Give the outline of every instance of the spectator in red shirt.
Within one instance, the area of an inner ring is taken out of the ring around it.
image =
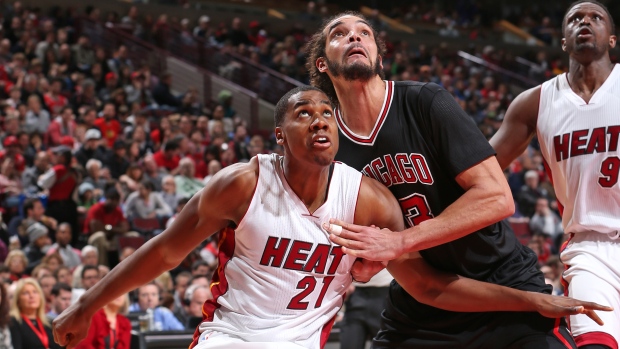
[[[160,168],[164,168],[173,175],[177,173],[180,159],[179,152],[180,144],[176,140],[172,140],[165,143],[163,149],[158,150],[153,156],[155,161]]]
[[[129,229],[129,224],[119,206],[120,200],[120,193],[114,188],[109,188],[105,194],[105,201],[94,204],[88,211],[84,224],[84,233],[89,234],[88,244],[97,247],[99,259],[99,264],[107,265],[113,267],[118,261],[118,236],[126,235]]]
[[[49,190],[48,201],[46,210],[46,214],[54,219],[58,222],[65,222],[69,223],[74,231],[77,231],[77,204],[72,198],[73,193],[81,179],[76,170],[71,167],[73,156],[70,148],[66,146],[62,145],[54,148],[55,158],[55,165],[41,176],[38,181],[39,187]],[[77,237],[74,237],[72,244],[77,245]]]
[[[61,113],[63,107],[68,106],[68,99],[61,94],[62,89],[63,85],[63,81],[59,78],[57,78],[52,81],[49,92],[44,94],[44,102],[53,117]]]
[[[120,134],[121,132],[121,126],[119,122],[115,119],[116,115],[116,111],[114,103],[105,103],[103,110],[103,117],[96,119],[94,124],[101,132],[103,136],[107,141],[109,148],[113,147],[114,143]]]
[[[12,158],[14,163],[15,169],[21,174],[25,168],[25,159],[22,155],[18,140],[16,136],[11,135],[6,137],[3,142],[3,145],[5,149],[0,151],[0,163],[6,158]]]
[[[71,107],[62,107],[60,111],[60,116],[55,118],[51,124],[48,130],[48,144],[53,146],[54,145],[60,145],[63,136],[68,136],[73,137],[76,128],[76,124],[74,120],[75,116]]]
[[[126,294],[119,297],[103,307],[93,316],[91,325],[86,338],[77,345],[75,349],[129,349],[131,340],[131,323],[123,314],[127,313],[129,302],[128,296]]]

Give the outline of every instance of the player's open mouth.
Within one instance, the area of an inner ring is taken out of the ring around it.
[[[330,147],[331,143],[328,137],[321,135],[314,135],[312,139],[312,146],[316,148],[322,149],[326,149]]]
[[[350,49],[347,54],[347,57],[362,57],[366,58],[366,54],[362,47],[354,47]]]
[[[592,36],[592,32],[589,28],[585,27],[581,29],[580,29],[577,35],[577,38],[588,38]]]

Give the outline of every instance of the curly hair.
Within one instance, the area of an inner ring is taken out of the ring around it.
[[[354,11],[345,11],[326,19],[316,33],[311,38],[307,45],[308,56],[306,62],[306,67],[309,73],[311,85],[319,88],[327,95],[335,106],[339,105],[335,89],[328,75],[319,71],[316,65],[317,58],[325,57],[326,38],[324,31],[328,24],[341,17],[346,16],[354,16],[368,22],[366,17],[361,13]],[[384,41],[378,37],[378,34],[375,28],[369,24],[373,32],[373,36],[377,47],[379,56],[384,56],[386,50]],[[381,78],[385,78],[382,70],[380,73]]]

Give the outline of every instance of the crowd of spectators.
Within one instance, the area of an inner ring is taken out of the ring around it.
[[[38,323],[47,330],[51,321],[147,239],[159,233],[172,222],[188,200],[221,168],[262,153],[282,151],[266,137],[249,134],[247,125],[232,107],[233,93],[222,89],[216,101],[198,102],[197,91],[191,87],[177,96],[171,87],[174,76],[165,72],[156,77],[148,67],[129,59],[128,48],[120,45],[110,52],[92,43],[89,37],[80,31],[79,16],[113,25],[129,27],[138,38],[156,43],[166,37],[165,30],[180,30],[188,45],[204,44],[223,52],[234,52],[254,62],[306,82],[305,64],[307,33],[298,27],[282,38],[269,35],[257,20],[246,25],[237,17],[229,24],[213,25],[206,14],[193,25],[188,20],[170,21],[164,14],[155,21],[140,17],[135,6],[123,17],[111,13],[102,22],[100,10],[91,6],[83,12],[55,11],[47,17],[16,2],[4,8],[0,44],[0,248],[2,299],[11,299],[10,321],[0,320],[0,339],[12,337],[13,348],[54,347],[50,344],[29,342]],[[387,79],[435,82],[449,91],[489,138],[502,123],[504,112],[514,97],[513,87],[499,75],[457,57],[445,44],[434,47],[391,41],[384,29],[379,33],[389,49],[382,62]],[[201,304],[211,296],[208,286],[216,263],[217,246],[212,239],[203,243],[178,267],[138,289],[132,297],[123,296],[105,307],[96,317],[88,341],[95,343],[110,335],[109,321],[128,312],[143,313],[153,309],[151,329],[166,330],[193,329],[201,315]],[[505,172],[518,207],[515,220],[530,226],[533,237],[527,244],[538,253],[541,268],[559,294],[561,267],[557,254],[563,236],[553,191],[546,176],[538,146],[535,141]],[[486,47],[476,54],[490,62],[502,60],[509,53]],[[126,338],[127,322],[118,319],[119,338]],[[564,71],[560,69],[541,73],[554,74]],[[372,17],[379,29],[383,22]],[[317,20],[329,14],[320,11]]]

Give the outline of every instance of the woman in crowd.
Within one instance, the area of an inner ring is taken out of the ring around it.
[[[91,325],[86,338],[77,345],[76,349],[129,349],[131,338],[131,322],[123,315],[127,313],[129,303],[129,299],[127,295],[122,295],[102,308],[93,316]]]
[[[43,292],[35,279],[29,278],[18,280],[9,312],[11,316],[9,327],[14,349],[62,349],[59,345],[54,342],[52,331],[45,314],[45,302]]]
[[[25,277],[27,277],[25,270],[28,264],[28,260],[25,254],[22,250],[15,249],[10,252],[5,260],[4,264],[9,268],[10,275],[9,279],[13,282]]]

